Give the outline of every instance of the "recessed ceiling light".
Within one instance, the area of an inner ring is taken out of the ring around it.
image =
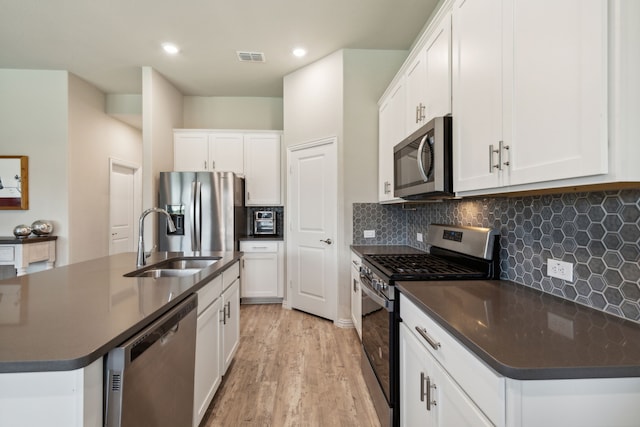
[[[294,56],[300,58],[305,56],[307,52],[304,48],[294,48],[292,52]]]
[[[179,48],[174,44],[170,43],[163,43],[162,46],[163,50],[168,54],[174,55],[178,53],[179,52]]]

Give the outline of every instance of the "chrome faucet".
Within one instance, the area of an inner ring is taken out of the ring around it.
[[[170,232],[175,232],[176,230],[175,226],[170,214],[166,210],[159,208],[156,207],[145,210],[140,216],[139,221],[139,236],[138,240],[137,263],[137,268],[144,266],[146,262],[144,247],[144,220],[147,215],[153,212],[164,214],[167,218],[168,222],[168,227]]]

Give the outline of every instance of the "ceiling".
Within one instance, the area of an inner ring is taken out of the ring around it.
[[[438,0],[119,0],[0,0],[0,68],[67,70],[90,82],[106,93],[125,94],[138,94],[142,92],[142,66],[150,66],[162,74],[185,95],[282,97],[282,77],[341,48],[366,49],[409,49],[436,5]],[[262,52],[267,60],[263,63],[248,63],[237,60],[237,51]],[[162,42],[174,42],[182,50],[175,56],[165,55],[161,48]],[[299,45],[310,52],[302,59],[292,57],[291,50]]]

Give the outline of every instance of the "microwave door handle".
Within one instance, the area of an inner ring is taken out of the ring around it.
[[[425,135],[422,139],[418,148],[417,154],[417,158],[418,168],[421,175],[424,181],[427,182],[429,179],[424,168],[424,165],[422,161],[422,155],[424,147],[427,141],[428,135]]]

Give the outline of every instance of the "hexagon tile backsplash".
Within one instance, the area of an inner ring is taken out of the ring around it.
[[[425,250],[425,244],[416,240],[417,232],[425,235],[430,223],[456,224],[497,228],[501,232],[501,277],[528,286],[640,323],[640,190],[628,190],[505,198],[454,200],[416,205],[383,205],[372,203],[358,203],[353,205],[353,243],[357,245],[402,244]],[[548,257],[574,263],[574,283],[547,276],[546,271]],[[363,230],[376,230],[376,239],[363,239]]]

